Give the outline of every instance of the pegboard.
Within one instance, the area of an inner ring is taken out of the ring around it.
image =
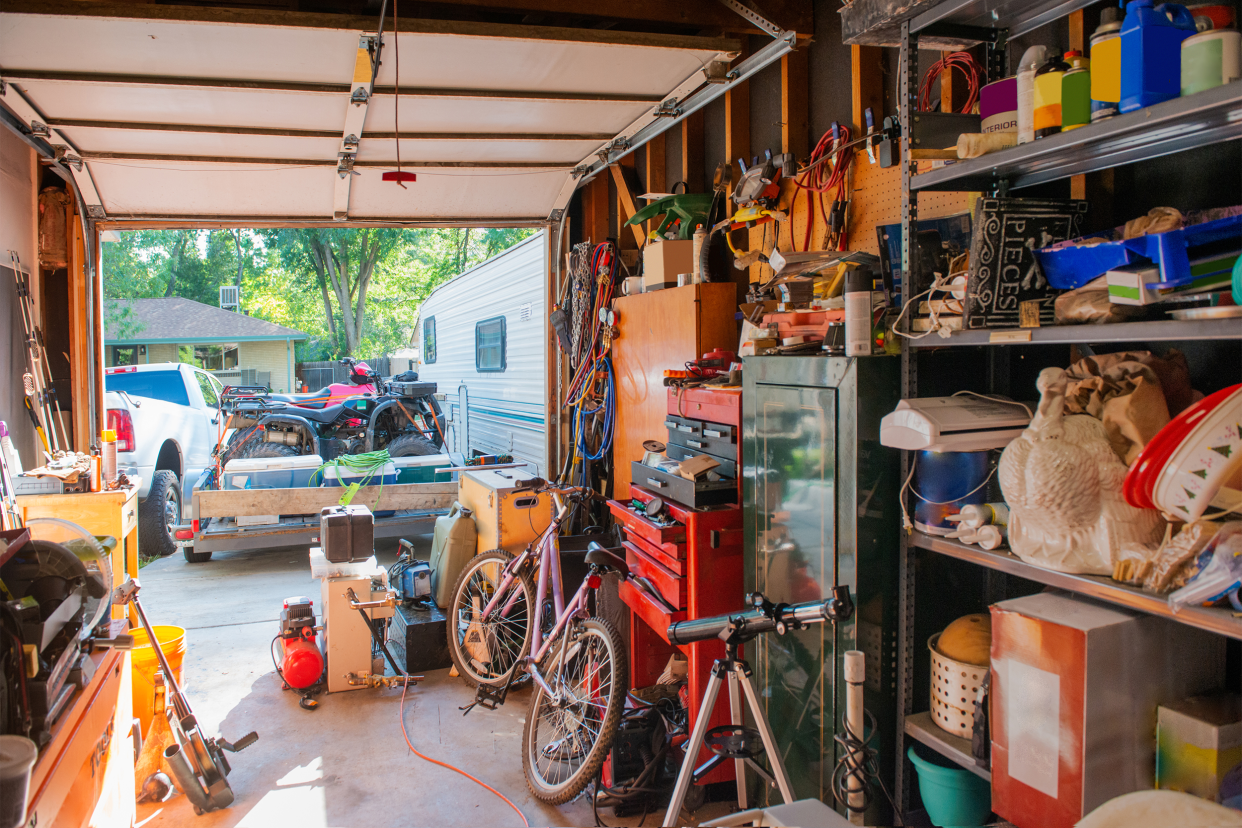
[[[849,249],[879,254],[876,226],[901,222],[901,174],[899,165],[885,169],[876,164],[871,164],[864,151],[857,156],[854,165],[854,186],[851,205]],[[919,218],[933,218],[949,216],[969,210],[977,197],[967,192],[939,192],[929,191],[920,194],[918,202]]]
[[[864,151],[855,155],[847,243],[848,250],[879,254],[876,226],[897,223],[901,221],[901,167],[880,168],[879,163],[872,165]],[[790,221],[780,225],[779,251],[803,250],[809,211],[806,196],[788,180],[783,184],[779,207],[790,214]],[[920,218],[935,218],[957,214],[969,210],[978,195],[962,192],[929,192],[921,193],[918,203]],[[749,230],[749,249],[763,248],[767,252],[771,252],[773,239],[773,224]],[[810,237],[810,250],[824,250],[826,226],[816,202],[814,206],[814,223]],[[750,282],[769,280],[774,275],[769,265],[757,264],[749,269]],[[831,208],[832,194],[824,194],[824,208]],[[813,201],[819,197],[812,192]]]

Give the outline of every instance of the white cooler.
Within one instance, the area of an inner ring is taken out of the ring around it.
[[[324,462],[318,454],[294,457],[233,459],[225,465],[223,477],[223,488],[227,490],[297,488],[313,485],[321,485],[323,481],[315,473]],[[312,484],[312,475],[315,479]]]

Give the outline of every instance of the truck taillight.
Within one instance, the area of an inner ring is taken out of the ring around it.
[[[118,452],[131,452],[135,450],[135,437],[132,417],[129,411],[124,409],[107,409],[107,428],[116,432],[116,448]]]

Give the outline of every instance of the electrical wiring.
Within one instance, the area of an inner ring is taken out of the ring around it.
[[[853,733],[847,720],[842,721],[844,734],[834,734],[833,740],[842,750],[842,758],[835,767],[831,782],[834,799],[850,813],[865,813],[874,801],[873,780],[878,783],[893,810],[898,825],[905,825],[901,813],[882,778],[878,763],[878,751],[871,744],[879,731],[874,715],[869,710],[863,710],[867,724],[864,730],[869,736]],[[852,798],[860,798],[861,802],[856,806],[851,804]]]
[[[855,154],[854,147],[867,139],[850,140],[851,132],[847,126],[839,126],[835,131],[831,130],[822,135],[811,154],[810,162],[794,179],[795,186],[805,195],[808,217],[802,243],[803,251],[811,250],[811,236],[814,223],[816,203],[829,236],[826,246],[841,250],[845,249],[848,243],[844,219],[846,208],[849,202],[850,170]],[[835,193],[831,209],[825,206],[824,197],[825,193]],[[791,230],[791,246],[797,253],[797,246]]]
[[[983,75],[983,69],[968,52],[959,51],[950,53],[941,60],[932,65],[921,80],[918,98],[918,109],[925,112],[932,111],[931,91],[935,81],[948,71],[956,69],[965,76],[968,86],[968,96],[961,113],[971,113],[979,99],[980,81]]]

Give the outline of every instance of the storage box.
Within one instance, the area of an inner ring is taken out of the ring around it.
[[[633,461],[631,465],[631,480],[633,485],[640,486],[668,500],[693,508],[738,503],[738,489],[736,480],[725,478],[715,481],[704,479],[696,481],[688,480],[677,474],[668,472]]]
[[[322,485],[330,487],[348,486],[357,483],[361,486],[375,486],[396,484],[398,480],[398,470],[394,462],[388,461],[375,473],[357,473],[343,466],[338,469],[336,465],[328,465],[323,472],[323,481]]]
[[[448,454],[400,457],[392,458],[391,463],[396,468],[397,478],[395,482],[400,484],[417,483],[446,482],[450,480],[449,473],[436,474],[436,469],[448,468],[454,465]]]
[[[550,493],[538,494],[528,489],[517,489],[518,482],[533,479],[534,475],[519,469],[465,471],[460,475],[458,501],[466,508],[472,510],[478,533],[477,548],[479,552],[501,549],[516,553],[522,550],[548,527],[552,521],[554,505]]]
[[[1057,592],[1045,592],[992,605],[991,695],[993,811],[1020,828],[1070,828],[1083,816],[1113,797],[1154,787],[1157,706],[1216,689],[1224,680],[1225,638],[1169,620],[1109,606]]]
[[[643,291],[677,286],[679,274],[693,272],[693,240],[664,240],[649,242],[643,252]]]
[[[320,544],[327,559],[335,563],[363,560],[374,556],[374,519],[370,510],[365,505],[333,506],[322,509],[320,515]]]
[[[1233,693],[1191,698],[1160,706],[1158,713],[1156,769],[1156,788],[1183,791],[1242,811],[1242,697]]]
[[[296,488],[322,484],[322,476],[314,474],[324,463],[320,455],[305,455],[294,457],[264,458],[248,458],[231,460],[224,466],[223,485],[224,490]]]
[[[452,666],[446,635],[446,617],[443,611],[433,605],[427,608],[402,605],[397,606],[388,630],[388,643],[395,659],[402,664],[407,673],[413,674]]]
[[[1141,305],[1155,304],[1182,296],[1215,290],[1228,289],[1233,266],[1238,257],[1234,254],[1197,260],[1190,264],[1191,280],[1181,288],[1161,290],[1155,286],[1161,281],[1160,268],[1154,265],[1132,264],[1109,270],[1105,275],[1110,302],[1114,304]]]

